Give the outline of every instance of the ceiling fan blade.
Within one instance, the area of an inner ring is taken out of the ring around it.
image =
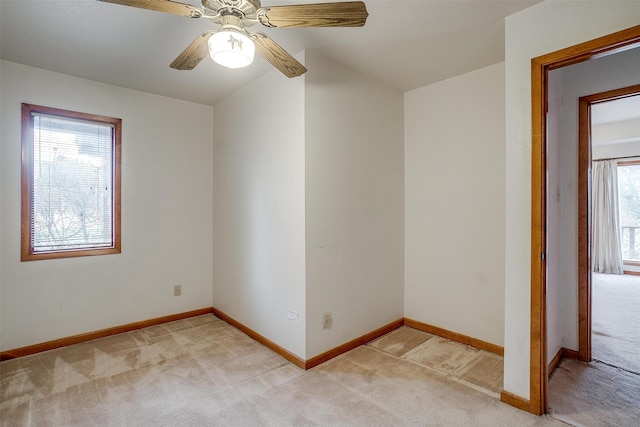
[[[355,1],[351,2],[324,3],[266,7],[258,10],[258,18],[261,23],[267,27],[284,28],[311,27],[360,27],[364,25],[368,16],[365,4],[361,1]]]
[[[170,65],[170,67],[179,70],[191,70],[197,66],[209,54],[208,45],[208,41],[209,37],[218,31],[210,30],[204,32],[200,35],[191,43],[184,50]]]
[[[203,12],[199,9],[191,5],[172,1],[170,0],[98,0],[104,2],[117,4],[163,12],[188,17],[197,18],[202,16]]]
[[[257,32],[250,35],[255,44],[257,52],[266,60],[289,78],[296,77],[304,74],[307,70],[304,66],[280,46],[265,34]]]

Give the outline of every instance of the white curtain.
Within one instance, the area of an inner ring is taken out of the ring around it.
[[[618,199],[617,166],[616,160],[593,161],[592,176],[592,197],[593,201],[592,212],[592,266],[594,272],[614,274],[623,274],[623,270]]]

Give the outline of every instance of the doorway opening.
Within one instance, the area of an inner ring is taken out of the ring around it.
[[[637,85],[583,97],[579,101],[579,173],[580,181],[578,198],[579,260],[579,359],[587,362],[594,360],[631,372],[640,373],[640,360],[636,357],[640,349],[640,322],[638,314],[640,305],[640,240],[640,149],[640,85]]]
[[[549,71],[592,59],[631,49],[640,45],[640,25],[598,39],[532,59],[532,182],[531,283],[530,392],[529,411],[535,414],[543,414],[548,412],[548,381],[547,336],[546,283],[547,205],[547,146],[546,135],[548,118],[546,108],[548,104],[548,75]]]

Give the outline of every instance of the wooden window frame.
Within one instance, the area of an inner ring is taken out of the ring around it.
[[[636,159],[638,160],[630,160],[618,161],[617,164],[618,167],[623,166],[633,166],[640,165],[640,159]]]
[[[112,254],[121,253],[121,135],[122,123],[121,119],[104,116],[23,103],[22,108],[22,125],[21,146],[22,152],[21,173],[21,261],[27,261],[53,259]],[[70,119],[80,120],[113,126],[113,154],[112,175],[113,179],[112,238],[112,245],[107,247],[70,249],[34,252],[31,242],[32,216],[33,167],[33,113],[41,114]]]

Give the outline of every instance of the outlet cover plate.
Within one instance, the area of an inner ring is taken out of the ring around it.
[[[332,324],[332,314],[329,312],[327,312],[323,314],[323,329],[330,329]]]

